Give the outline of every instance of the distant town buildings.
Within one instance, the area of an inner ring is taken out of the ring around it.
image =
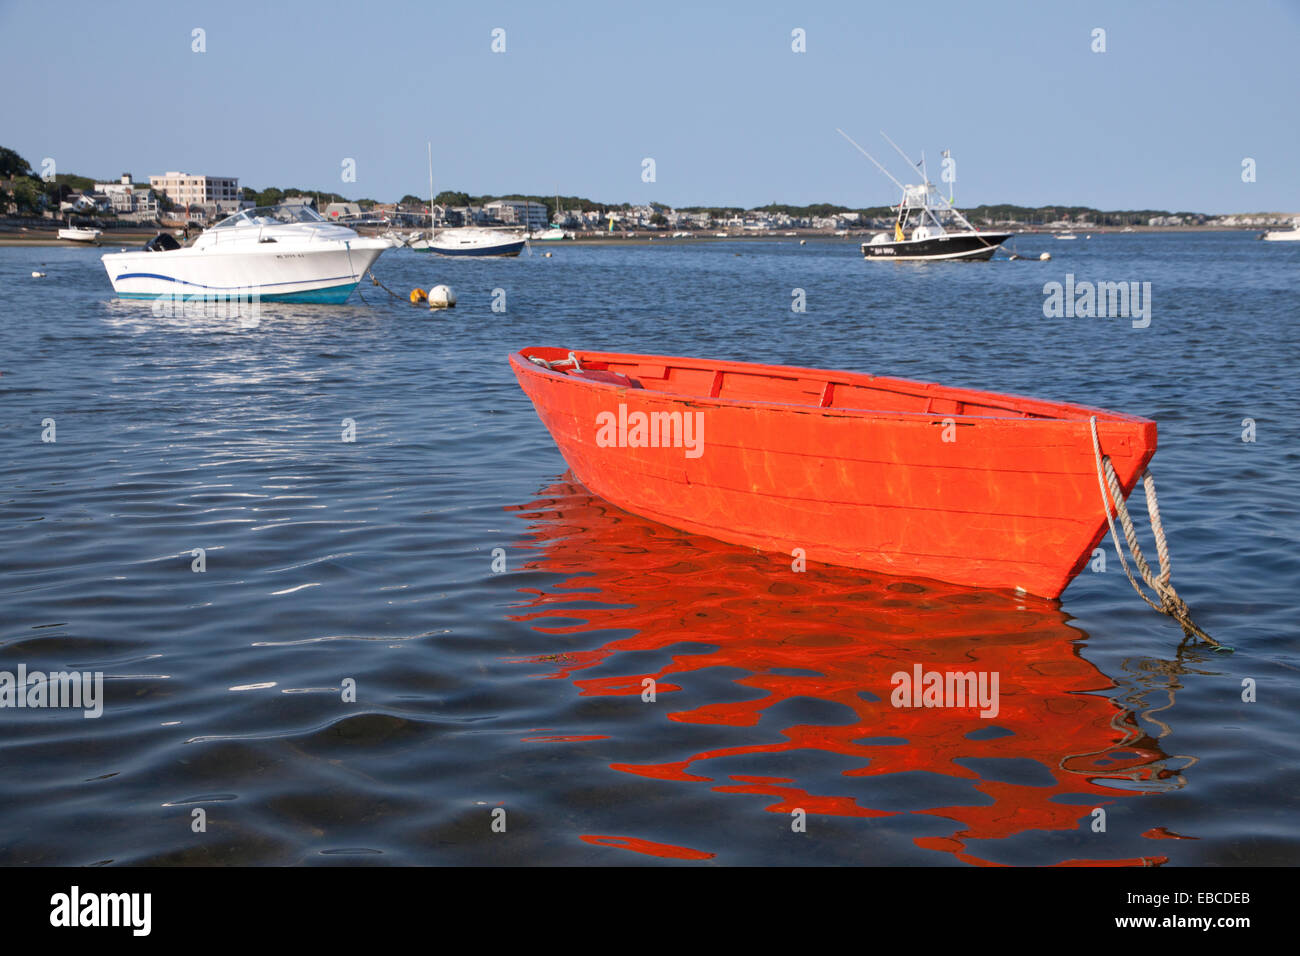
[[[548,215],[547,208],[543,203],[521,200],[497,200],[486,204],[481,208],[491,217],[505,224],[526,226],[531,230],[545,230],[548,226]]]
[[[415,202],[413,195],[404,203],[330,201],[322,211],[327,219],[359,226],[415,228],[471,226],[516,227],[539,233],[554,224],[574,233],[719,233],[727,235],[770,235],[792,230],[808,230],[845,235],[892,228],[892,217],[872,218],[853,211],[823,215],[765,209],[701,211],[679,210],[657,203],[605,206],[582,202],[588,208],[556,209],[552,215],[546,203],[520,199],[495,199],[473,207]],[[65,185],[37,195],[35,200],[22,196],[28,178],[11,176],[0,182],[0,216],[35,211],[46,217],[95,216],[144,223],[183,217],[206,225],[255,203],[245,200],[237,178],[172,171],[149,177],[149,187],[136,182],[125,172],[117,182],[95,182],[92,188],[73,189]],[[1300,219],[1297,213],[1253,213],[1215,216],[1193,213],[1146,215],[1137,212],[1099,213],[1093,209],[1074,214],[1052,207],[1025,209],[1010,207],[1011,218],[997,218],[982,211],[969,214],[983,224],[1015,231],[1101,231],[1123,227],[1173,228],[1199,226],[1223,229],[1284,226]],[[280,200],[289,205],[317,206],[314,196],[292,195]]]
[[[149,187],[141,186],[134,183],[130,174],[123,173],[118,182],[110,183],[96,183],[90,196],[99,210],[114,213],[118,218],[135,221],[150,221],[158,218],[159,204],[153,190]]]
[[[362,215],[362,210],[356,202],[332,202],[327,205],[324,211],[324,215],[327,219],[336,220],[359,219]]]

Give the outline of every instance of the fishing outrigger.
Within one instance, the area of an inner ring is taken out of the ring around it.
[[[874,260],[911,261],[948,260],[988,260],[1011,234],[1004,232],[980,232],[953,206],[951,197],[944,198],[928,179],[923,153],[920,163],[915,163],[882,131],[882,136],[922,175],[923,185],[904,185],[879,162],[842,130],[836,130],[903,191],[892,233],[879,233],[861,247],[865,259]]]

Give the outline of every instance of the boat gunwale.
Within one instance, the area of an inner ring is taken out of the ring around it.
[[[869,373],[721,360],[709,360],[646,354],[567,350],[556,347],[538,346],[518,350],[509,355],[510,365],[577,386],[604,388],[623,392],[632,391],[678,403],[733,408],[758,407],[789,412],[858,419],[881,418],[930,421],[948,419],[958,422],[1071,423],[1086,422],[1094,416],[1101,422],[1142,426],[1157,424],[1152,419],[1092,406],[1046,400],[1012,393],[967,389],[918,380],[874,376]],[[574,378],[559,370],[546,368],[531,361],[527,353],[551,349],[565,356],[571,351],[582,361],[607,362],[613,360],[624,363],[748,373],[758,374],[859,387],[875,387],[923,398],[927,392],[952,400],[995,399],[1000,401],[980,403],[1009,405],[1008,411],[1022,411],[1022,415],[971,415],[940,411],[911,411],[843,407],[710,396],[629,386],[589,379]],[[1011,403],[1070,411],[1073,415],[1042,414],[1029,408],[1017,409]],[[899,385],[921,390],[919,394],[892,387]],[[775,376],[774,370],[801,374]],[[831,376],[847,377],[850,381],[841,381]]]

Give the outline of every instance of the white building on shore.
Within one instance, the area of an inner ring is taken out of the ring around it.
[[[161,175],[150,176],[150,184],[153,189],[166,195],[170,201],[178,207],[193,206],[215,206],[218,210],[227,211],[238,209],[241,197],[237,178],[200,175],[171,171]]]
[[[543,203],[521,200],[497,200],[483,205],[483,210],[503,223],[527,226],[530,230],[539,231],[549,228],[547,206]]]
[[[94,193],[104,195],[108,200],[112,211],[121,219],[133,219],[139,221],[151,220],[157,217],[159,210],[159,204],[152,189],[134,183],[130,174],[124,173],[117,183],[95,183]]]

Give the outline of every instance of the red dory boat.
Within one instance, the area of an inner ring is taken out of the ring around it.
[[[695,533],[807,560],[981,587],[1015,589],[1054,599],[1086,564],[1108,526],[1102,510],[1090,421],[1095,416],[1102,453],[1110,456],[1126,497],[1157,448],[1154,421],[1094,408],[855,373],[672,357],[572,351],[546,347],[525,349],[510,356],[511,367],[574,474],[589,490],[626,510]]]

